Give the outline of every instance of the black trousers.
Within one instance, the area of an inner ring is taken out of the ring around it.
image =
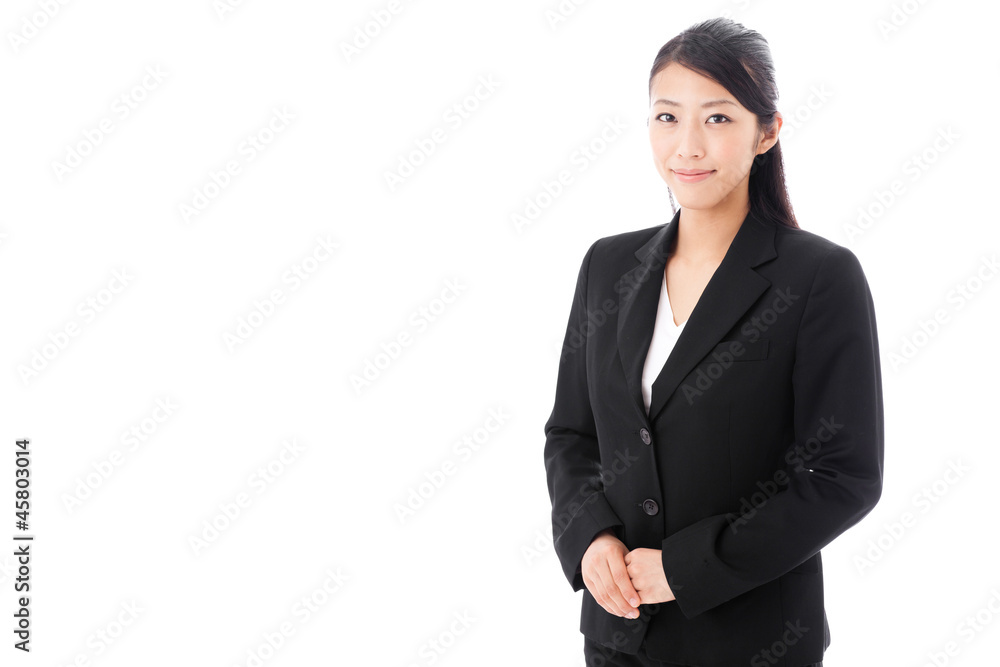
[[[638,655],[634,655],[623,653],[609,647],[602,646],[584,635],[584,647],[585,663],[587,667],[683,667],[653,659],[646,654],[644,646],[640,646]],[[823,662],[803,666],[801,667],[822,667]]]

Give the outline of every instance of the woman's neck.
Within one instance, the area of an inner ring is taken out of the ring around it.
[[[750,207],[746,206],[740,211],[721,211],[717,208],[708,210],[682,208],[673,254],[693,264],[721,262],[747,214]]]

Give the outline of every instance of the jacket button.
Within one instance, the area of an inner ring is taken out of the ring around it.
[[[646,499],[642,505],[643,510],[649,515],[655,515],[658,511],[658,506],[654,499]]]
[[[641,428],[639,433],[642,441],[644,444],[649,445],[651,442],[651,437],[649,431],[645,428]]]

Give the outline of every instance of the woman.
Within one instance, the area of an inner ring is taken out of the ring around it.
[[[819,665],[831,640],[824,609],[820,549],[867,514],[878,501],[882,489],[883,415],[878,342],[872,297],[859,262],[851,251],[797,226],[785,188],[773,67],[767,43],[758,33],[721,17],[690,27],[662,47],[651,70],[649,132],[656,168],[681,205],[667,224],[598,239],[588,249],[581,266],[559,366],[554,407],[545,427],[544,456],[552,508],[554,548],[573,590],[584,590],[580,622],[588,665]]]

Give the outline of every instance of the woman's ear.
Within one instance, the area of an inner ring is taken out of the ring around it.
[[[780,112],[776,111],[774,121],[770,131],[764,133],[758,143],[758,154],[764,153],[777,143],[779,133],[783,123],[783,118]]]

